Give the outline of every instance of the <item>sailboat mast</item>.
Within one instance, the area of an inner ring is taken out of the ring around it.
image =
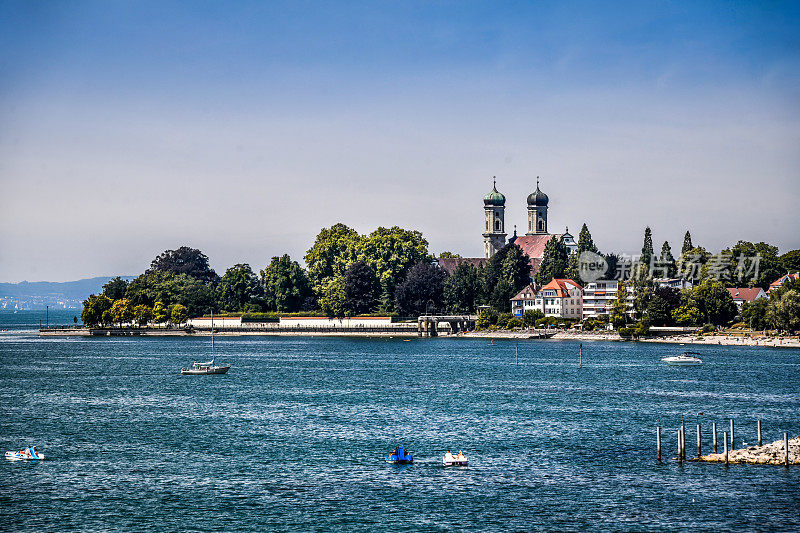
[[[215,362],[214,340],[214,330],[213,313],[213,309],[211,312],[211,325],[212,347],[212,367],[214,366]]]

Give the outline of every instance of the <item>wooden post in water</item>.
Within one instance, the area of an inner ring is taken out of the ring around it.
[[[713,446],[713,453],[716,454],[717,452],[717,431],[716,422],[713,422],[712,426]]]
[[[657,445],[657,459],[660,463],[661,461],[661,429],[660,425],[657,425],[656,431]]]
[[[701,456],[701,427],[699,423],[697,425],[697,458],[699,459]]]
[[[724,460],[725,464],[728,464],[729,457],[728,456],[728,436],[727,432],[723,432],[724,438]]]
[[[685,427],[681,427],[681,459],[683,462],[686,458],[685,445]]]
[[[677,431],[677,449],[678,447],[677,454],[677,458],[680,463],[682,461],[681,452],[681,432],[680,427]]]
[[[788,432],[784,432],[784,436],[785,458],[785,466],[789,467],[789,443]]]
[[[582,368],[582,342],[579,346],[579,368]]]
[[[762,429],[761,422],[760,418],[757,422],[758,446],[762,446]]]
[[[730,418],[730,449],[732,452],[735,448],[734,433],[734,419]]]

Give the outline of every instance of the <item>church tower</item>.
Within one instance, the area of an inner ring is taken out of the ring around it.
[[[536,191],[528,196],[527,200],[528,208],[528,231],[525,235],[535,235],[548,234],[547,223],[548,196],[539,189],[539,178],[537,175],[537,184]]]
[[[484,197],[485,227],[484,238],[485,258],[490,258],[506,245],[506,236],[504,225],[505,196],[496,190],[496,177],[493,177],[493,189]]]

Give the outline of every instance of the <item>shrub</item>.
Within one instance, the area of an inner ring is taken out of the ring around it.
[[[506,324],[506,328],[509,329],[520,328],[524,326],[524,320],[518,317],[512,317],[512,318],[508,320]]]

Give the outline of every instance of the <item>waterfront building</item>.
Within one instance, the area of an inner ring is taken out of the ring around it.
[[[771,292],[771,291],[780,287],[786,282],[792,279],[796,280],[800,278],[800,273],[787,273],[786,275],[782,276],[772,283],[770,285],[767,290],[767,293]]]
[[[516,316],[522,316],[526,310],[539,310],[546,316],[550,316],[562,318],[570,318],[580,321],[582,317],[582,287],[576,282],[570,279],[554,279],[537,291],[533,285],[529,285],[511,299],[512,313]]]
[[[517,317],[522,317],[525,311],[535,309],[535,300],[537,292],[533,284],[529,284],[515,295],[515,296],[511,298],[511,302],[512,314]]]
[[[619,281],[615,280],[605,280],[601,279],[593,282],[587,283],[583,290],[583,298],[582,313],[583,319],[596,317],[600,315],[609,315],[617,298],[617,294],[619,289]],[[625,287],[628,293],[627,300],[628,314],[633,314],[633,305],[634,297],[630,287]]]
[[[766,293],[760,286],[755,288],[729,288],[727,289],[731,295],[738,309],[741,310],[743,303],[750,303],[760,298],[768,298]]]

